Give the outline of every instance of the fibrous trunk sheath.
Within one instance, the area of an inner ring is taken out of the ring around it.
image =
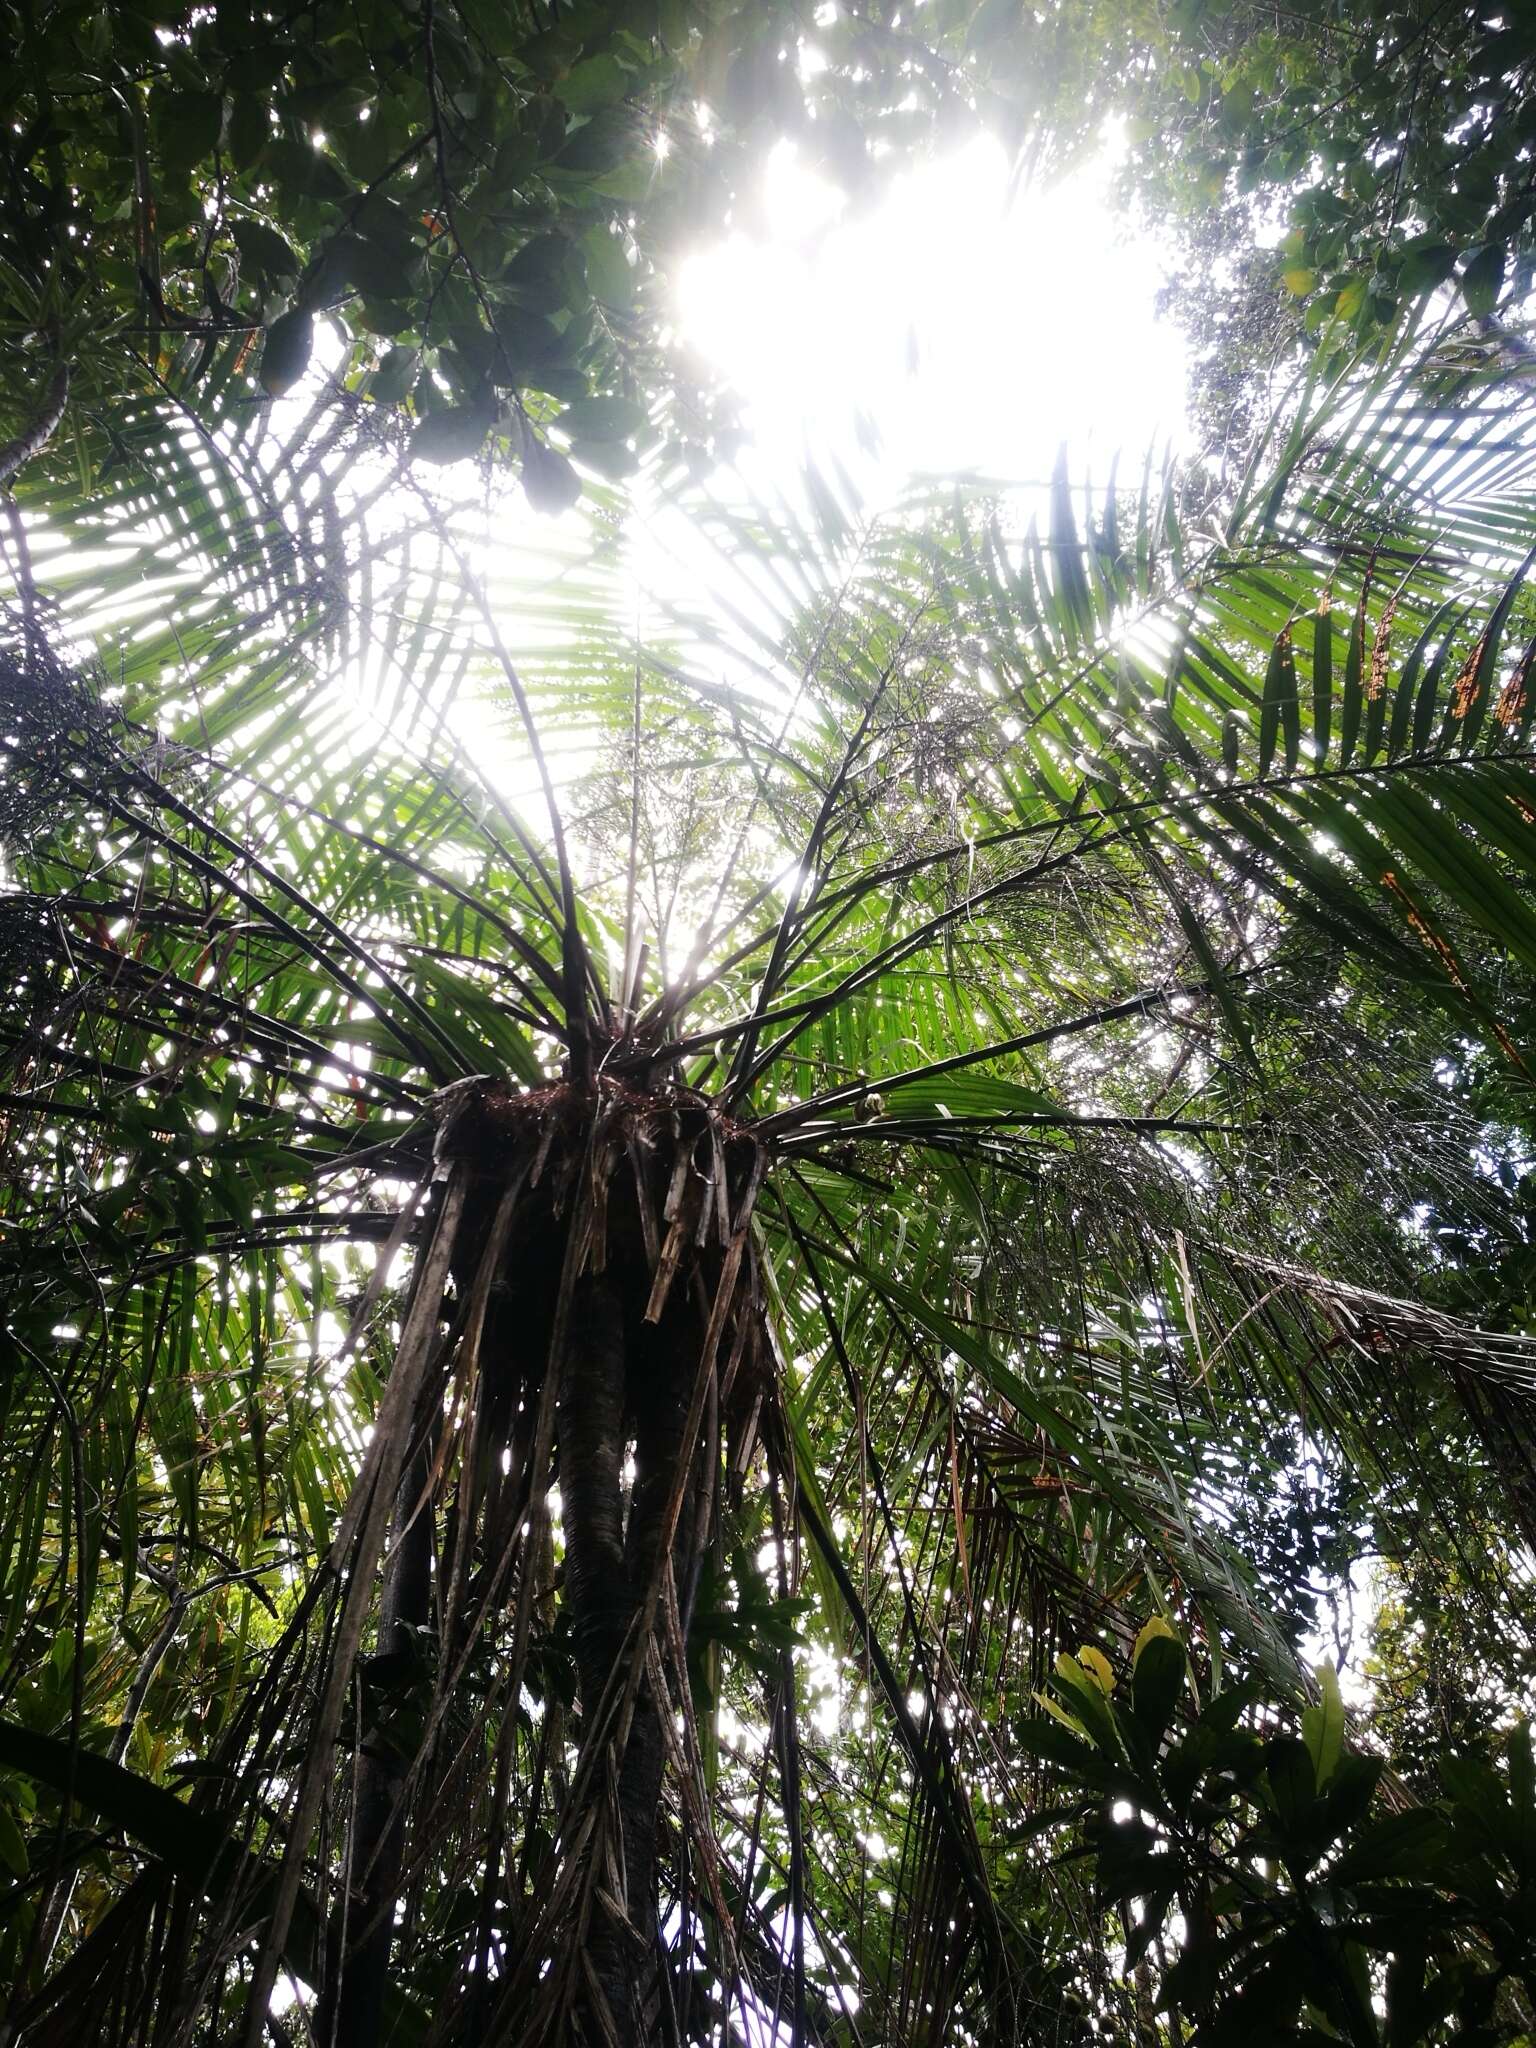
[[[418,1661],[418,1640],[430,1617],[433,1520],[424,1498],[430,1475],[429,1447],[425,1444],[407,1467],[395,1499],[391,1550],[380,1593],[376,1654],[366,1688],[370,1713],[359,1761],[351,1829],[345,1923],[335,1929],[336,1976],[332,1993],[323,2006],[320,2039],[339,2048],[372,2048],[378,2039],[389,1966],[406,1826],[399,1798],[410,1759],[392,1743],[378,1711],[392,1693],[408,1683]]]
[[[659,1328],[643,1322],[643,1298],[623,1299],[619,1279],[607,1271],[587,1277],[576,1297],[560,1389],[560,1472],[566,1559],[566,1598],[571,1616],[586,1742],[612,1740],[613,1713],[631,1678],[633,1659],[644,1654],[636,1626],[656,1572],[662,1527],[686,1449],[683,1433],[694,1364],[679,1318],[667,1317]],[[624,1921],[605,1909],[595,1914],[590,1939],[592,1973],[607,2010],[593,2030],[603,2036],[608,2021],[624,2046],[648,2038],[657,1935],[656,1868],[665,1743],[657,1703],[643,1677],[638,1684],[616,1779]],[[684,1625],[691,1578],[692,1486],[678,1520],[671,1565]],[[627,1519],[624,1512],[625,1459],[632,1438],[634,1467]]]

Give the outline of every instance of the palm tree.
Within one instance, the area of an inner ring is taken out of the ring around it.
[[[294,2038],[302,2014],[322,2042],[1077,2039],[1120,1998],[1091,1900],[1040,1848],[1041,1784],[1014,1727],[1062,1646],[1128,1646],[1149,1612],[1179,1620],[1213,1685],[1234,1662],[1300,1699],[1314,1573],[1364,1546],[1459,1545],[1472,1513],[1532,1541],[1528,1340],[1489,1332],[1405,1224],[1446,1213],[1496,1249],[1519,1234],[1493,1169],[1524,1080],[1532,915],[1528,437],[1519,390],[1456,380],[1430,345],[1299,394],[1228,503],[1149,463],[1137,487],[926,488],[874,518],[842,477],[810,472],[801,509],[683,496],[679,572],[636,629],[632,543],[611,498],[576,539],[510,555],[481,503],[429,495],[364,410],[331,393],[288,432],[146,408],[97,494],[37,485],[13,540],[5,703],[4,1266],[9,1307],[0,1765],[14,1773],[9,2025],[28,2041]],[[1507,1620],[1524,1612],[1497,1559],[1464,1558],[1465,1583]],[[1457,1099],[1436,1062],[1504,1094],[1493,1114]]]

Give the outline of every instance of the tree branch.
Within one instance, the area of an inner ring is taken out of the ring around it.
[[[61,361],[57,365],[40,409],[30,424],[11,440],[0,447],[0,486],[7,485],[20,469],[47,445],[62,420],[69,392],[70,373],[68,364]]]

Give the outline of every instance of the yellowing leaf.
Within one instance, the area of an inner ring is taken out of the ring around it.
[[[1356,278],[1351,280],[1341,288],[1335,301],[1334,310],[1337,316],[1344,319],[1353,319],[1365,302],[1367,288],[1365,280]]]
[[[1078,1653],[1078,1663],[1105,1696],[1113,1691],[1116,1681],[1111,1667],[1107,1659],[1098,1649],[1085,1645]]]
[[[1132,1667],[1134,1671],[1147,1644],[1157,1638],[1165,1638],[1181,1645],[1181,1640],[1174,1628],[1160,1616],[1154,1616],[1142,1628],[1135,1641],[1132,1657]]]
[[[1304,267],[1291,267],[1282,272],[1282,280],[1288,291],[1298,297],[1305,297],[1314,289],[1316,282],[1316,273],[1312,269]]]
[[[1037,1703],[1046,1709],[1048,1713],[1082,1739],[1088,1740],[1088,1731],[1079,1720],[1044,1692],[1036,1691],[1033,1696]]]

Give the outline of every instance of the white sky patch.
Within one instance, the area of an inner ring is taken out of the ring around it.
[[[895,179],[877,201],[856,211],[786,143],[766,157],[759,191],[736,232],[683,264],[676,289],[677,333],[740,395],[749,444],[705,489],[729,503],[743,488],[761,504],[804,502],[803,463],[841,465],[865,515],[893,502],[913,476],[975,471],[1006,485],[1039,486],[1065,444],[1075,479],[1101,493],[1118,452],[1121,482],[1135,487],[1146,451],[1185,446],[1185,343],[1176,326],[1155,315],[1164,262],[1153,243],[1131,239],[1112,199],[1113,147],[1050,188],[1016,189],[1005,149],[986,136]],[[565,601],[583,598],[585,533],[578,512],[552,521],[529,512],[516,489],[492,489],[465,463],[456,507],[468,557],[487,582],[518,663],[538,665]],[[623,552],[633,582],[635,631],[649,639],[672,604],[717,582],[721,566],[681,505],[637,478]],[[448,720],[482,773],[538,827],[544,804],[527,744],[495,678],[467,688]],[[394,696],[360,668],[335,680],[337,711],[354,725],[394,721]],[[549,767],[564,788],[592,764],[590,734],[573,729],[554,735]],[[274,408],[274,424],[309,400],[306,387]],[[457,480],[440,471],[426,480],[454,500]],[[327,355],[333,339],[322,322],[316,357]],[[755,609],[743,586],[732,601]]]
[[[1060,444],[1104,467],[1118,448],[1127,472],[1149,444],[1185,443],[1185,342],[1175,326],[1155,315],[1163,264],[1148,240],[1131,241],[1111,201],[1112,149],[1052,187],[1015,190],[1003,146],[984,137],[897,180],[874,208],[846,217],[841,193],[804,165],[789,142],[772,152],[754,225],[695,255],[683,268],[677,292],[679,332],[743,396],[747,426],[760,457],[778,450],[791,470],[803,449],[846,451],[861,415],[875,429],[892,480],[915,471],[973,469],[1024,482],[1047,470]]]
[[[1118,453],[1121,484],[1136,487],[1145,455],[1187,448],[1185,338],[1155,311],[1166,264],[1155,244],[1128,238],[1126,217],[1113,205],[1114,145],[1050,188],[1017,189],[1003,145],[986,136],[894,180],[879,200],[857,211],[786,142],[766,157],[760,188],[736,231],[683,263],[675,290],[676,332],[740,397],[748,445],[706,488],[722,502],[804,505],[804,462],[841,468],[865,516],[893,503],[914,477],[970,471],[1024,490],[1041,487],[1065,445],[1074,479],[1101,494]],[[697,532],[688,505],[638,479],[624,543],[637,633],[657,632],[667,606],[720,583],[718,546]],[[543,805],[521,733],[469,695],[452,719],[480,766],[513,803],[537,817]],[[478,548],[495,590],[508,543],[560,546],[554,523],[524,520],[517,500],[492,515],[497,539]],[[592,761],[587,735],[566,732],[549,765],[560,786]],[[521,659],[530,656],[530,591],[497,592]],[[759,605],[743,583],[731,585],[732,604],[757,617]]]

